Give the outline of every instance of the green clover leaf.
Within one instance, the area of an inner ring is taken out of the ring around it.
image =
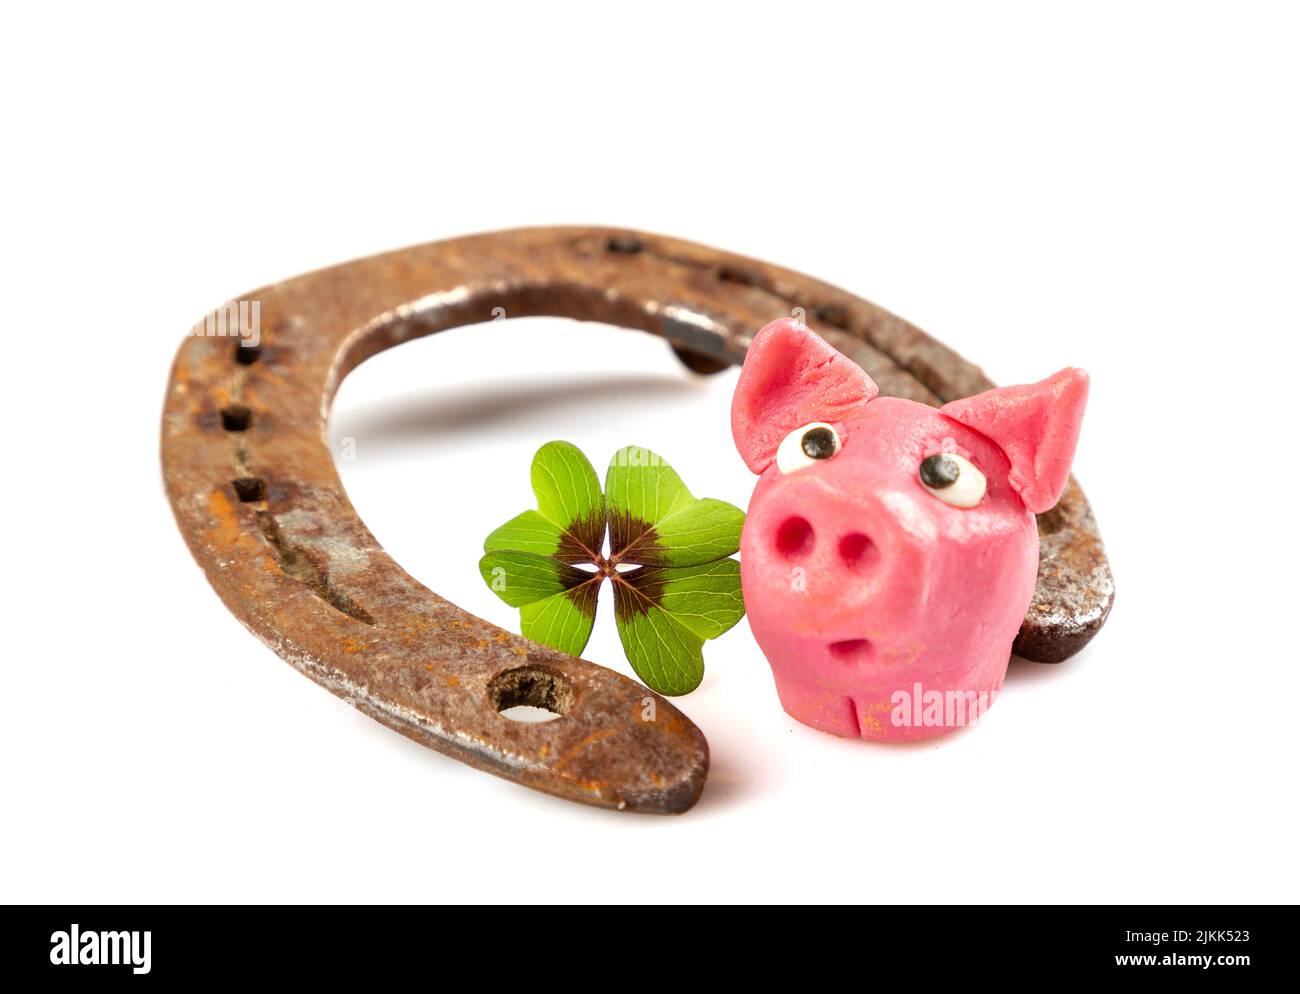
[[[546,443],[534,456],[530,475],[538,509],[523,512],[490,534],[479,567],[484,580],[506,603],[519,608],[524,636],[576,656],[585,648],[593,628],[600,586],[608,578],[614,589],[616,623],[624,649],[637,675],[651,688],[668,696],[689,693],[704,677],[703,644],[733,627],[744,614],[738,562],[730,557],[738,551],[744,512],[720,500],[694,498],[676,473],[657,454],[633,445],[619,450],[610,462],[603,495],[594,469],[581,451],[568,442]]]

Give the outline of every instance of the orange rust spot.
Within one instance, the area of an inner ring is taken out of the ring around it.
[[[345,653],[354,654],[363,650],[366,648],[366,643],[355,637],[349,636],[340,641],[340,646]]]
[[[424,668],[428,671],[432,671],[434,668],[433,664],[429,663],[425,663]]]
[[[589,746],[614,734],[614,729],[601,729],[586,736],[568,750],[554,765],[556,770],[562,770],[574,760],[579,752]]]
[[[508,633],[502,631],[493,636],[493,640],[503,644],[511,640],[512,636]]]
[[[271,368],[264,364],[259,367],[259,377],[261,381],[260,386],[268,384],[282,387],[288,384],[287,379],[273,372]]]
[[[486,639],[481,638],[476,641],[476,649],[482,649],[487,647],[489,643]]]
[[[240,523],[233,506],[224,491],[216,488],[209,496],[209,510],[216,521],[217,539],[222,545],[232,545],[236,543],[241,533]]]
[[[428,632],[435,630],[439,627],[437,623],[407,613],[402,616],[400,623],[400,631],[396,632],[401,641],[408,644],[418,639],[424,639]]]
[[[207,505],[214,522],[205,534],[213,544],[227,551],[237,548],[252,555],[260,557],[266,569],[273,572],[281,572],[273,554],[255,527],[246,527],[237,508],[223,489],[219,488],[210,492]]]
[[[602,797],[606,792],[608,786],[607,782],[601,779],[594,779],[577,776],[556,768],[556,775],[589,793]]]
[[[458,676],[451,675],[451,676],[446,677],[446,683],[450,686],[460,686],[461,682]]]

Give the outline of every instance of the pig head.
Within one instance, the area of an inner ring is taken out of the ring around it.
[[[881,397],[867,373],[803,325],[781,319],[761,329],[747,354],[732,406],[732,434],[745,463],[759,477],[742,535],[740,576],[751,629],[771,666],[782,705],[793,718],[833,734],[886,741],[926,738],[974,721],[1001,689],[1014,639],[1032,598],[1039,561],[1035,515],[1054,506],[1068,478],[1089,385],[1085,372],[1068,368],[1035,385],[996,389],[934,409],[913,401]]]

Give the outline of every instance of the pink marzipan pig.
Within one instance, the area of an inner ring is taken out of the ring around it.
[[[806,327],[783,319],[763,327],[748,351],[732,405],[732,430],[738,450],[758,479],[740,544],[743,593],[752,631],[771,665],[783,708],[797,720],[836,735],[890,741],[927,738],[975,721],[1001,688],[1016,633],[1031,601],[1039,563],[1035,515],[1053,507],[1067,482],[1088,391],[1087,373],[1069,368],[1035,385],[999,388],[934,409],[908,400],[877,397],[878,389],[864,371]]]

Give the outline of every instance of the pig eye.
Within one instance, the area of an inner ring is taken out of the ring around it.
[[[954,453],[944,453],[929,456],[920,463],[919,478],[925,489],[944,502],[959,508],[972,508],[980,502],[986,491],[987,482],[983,473],[965,458]]]
[[[799,428],[789,434],[780,444],[777,451],[776,462],[781,473],[788,474],[823,460],[830,459],[838,453],[841,445],[839,437],[834,428],[826,423],[814,422]]]

